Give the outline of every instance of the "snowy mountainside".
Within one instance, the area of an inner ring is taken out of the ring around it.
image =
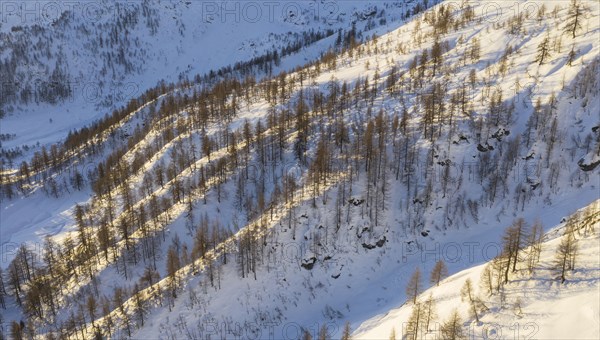
[[[459,6],[452,2],[440,4],[383,35],[323,55],[319,60],[290,72],[259,80],[190,83],[134,102],[123,119],[96,134],[83,130],[58,149],[55,164],[50,154],[13,171],[2,188],[2,237],[25,244],[3,261],[3,330],[79,338],[98,336],[182,338],[299,338],[307,332],[317,339],[324,325],[330,337],[340,338],[346,321],[354,330],[367,320],[407,301],[404,290],[416,266],[429,273],[435,262],[428,254],[443,255],[452,274],[490,260],[486,245],[497,244],[505,228],[521,217],[527,224],[555,225],[564,217],[598,199],[599,117],[598,3],[574,1],[575,9],[568,3],[536,2],[535,11],[522,0],[524,12],[514,11],[514,3],[498,2],[499,10],[491,13],[486,2],[464,2]],[[571,31],[574,10],[580,20]]]
[[[513,279],[499,291],[488,290],[484,273],[494,264],[486,263],[461,271],[443,280],[440,284],[425,291],[418,297],[419,301],[425,301],[432,296],[435,308],[435,321],[431,321],[430,329],[417,337],[446,338],[442,332],[444,322],[451,318],[453,311],[458,311],[463,338],[474,339],[499,337],[509,339],[594,339],[600,332],[600,288],[599,234],[600,220],[598,214],[587,221],[583,218],[577,221],[578,229],[575,233],[578,245],[575,269],[570,272],[565,283],[561,283],[557,278],[560,272],[556,267],[557,251],[562,240],[566,237],[566,222],[552,229],[543,237],[540,257],[532,273],[523,264]],[[394,332],[398,339],[412,337],[415,327],[411,325],[411,315],[415,305],[407,302],[403,306],[364,322],[353,334],[354,339],[387,339]],[[469,306],[469,301],[461,298],[461,292],[467,279],[474,283],[475,294],[485,307],[481,312],[479,325],[475,320]],[[585,215],[586,208],[599,214],[600,201],[596,201],[578,213]],[[530,257],[531,247],[523,250],[524,263]]]
[[[334,44],[339,30],[346,32],[355,27],[356,31],[367,35],[409,15],[418,1],[317,1],[249,2],[163,0],[159,1],[101,1],[76,2],[28,1],[3,2],[0,11],[0,66],[2,70],[2,92],[0,98],[0,116],[2,120],[2,133],[16,135],[3,143],[5,150],[25,146],[35,148],[36,144],[48,145],[64,138],[69,131],[86,125],[137,97],[162,80],[169,83],[187,79],[255,58],[268,56],[275,59],[272,72],[289,69],[313,60]]]

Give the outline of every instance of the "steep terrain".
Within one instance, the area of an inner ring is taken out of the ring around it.
[[[509,284],[502,286],[496,291],[497,276],[492,278],[492,289],[487,288],[485,271],[494,268],[494,263],[478,265],[450,276],[437,286],[423,292],[419,298],[422,303],[432,296],[435,313],[427,332],[420,329],[421,334],[430,333],[430,337],[448,338],[448,334],[443,333],[445,322],[450,319],[454,310],[458,311],[461,319],[459,323],[464,338],[547,339],[594,339],[600,332],[600,303],[599,274],[600,267],[599,216],[600,200],[570,218],[569,222],[575,222],[575,230],[568,231],[569,223],[563,223],[543,235],[538,261],[531,273],[525,265],[534,253],[529,246],[522,250],[523,264]],[[408,303],[399,308],[365,322],[354,333],[355,339],[387,339],[394,332],[398,338],[411,338],[415,328],[410,322],[415,304]],[[578,241],[574,270],[570,271],[564,284],[560,280],[560,267],[556,267],[560,260],[559,245],[571,235]],[[468,298],[461,298],[461,292],[468,278],[473,282],[474,297],[480,302],[479,314],[480,323],[475,322]],[[596,216],[587,218],[585,214],[596,212]]]
[[[77,129],[124,105],[161,81],[169,83],[194,78],[196,74],[232,69],[238,63],[241,76],[280,72],[313,60],[336,43],[337,36],[353,29],[361,37],[383,30],[412,13],[417,1],[308,1],[248,2],[162,0],[158,1],[101,1],[74,2],[37,1],[33,3],[25,1],[3,2],[0,11],[0,67],[2,74],[0,101],[1,133],[16,135],[2,142],[5,149],[29,154],[23,147],[35,148],[37,143],[45,145],[64,139],[70,130]]]
[[[346,321],[353,327],[406,302],[405,288],[415,267],[427,274],[441,256],[452,274],[507,254],[500,240],[505,228],[519,220],[548,227],[598,199],[600,151],[598,24],[600,6],[594,2],[505,2],[495,3],[462,1],[442,3],[400,25],[395,30],[361,43],[346,33],[347,41],[313,62],[272,77],[205,77],[155,87],[95,124],[71,133],[64,142],[5,172],[2,188],[2,239],[11,238],[3,268],[4,331],[84,338],[91,336],[185,338],[298,338],[307,332],[316,338],[324,327],[332,337],[340,338]],[[390,327],[376,320],[361,325],[357,337],[389,336]],[[587,262],[583,276],[592,287],[597,284],[594,264]],[[491,310],[476,327],[478,331],[503,311]],[[394,312],[393,324],[402,321],[409,309]],[[595,236],[587,234],[584,249],[590,249]],[[481,266],[465,273],[478,276]],[[518,274],[508,287],[517,287]],[[543,272],[536,277],[554,280]]]

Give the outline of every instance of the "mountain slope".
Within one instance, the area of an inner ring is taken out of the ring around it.
[[[523,338],[550,339],[594,339],[600,332],[600,297],[599,274],[600,266],[599,255],[598,216],[585,222],[577,221],[579,228],[575,233],[578,240],[578,249],[575,270],[568,274],[567,280],[563,285],[557,278],[558,273],[555,268],[557,248],[564,237],[566,227],[564,223],[552,229],[545,235],[539,262],[532,274],[523,266],[514,276],[510,283],[504,286],[501,292],[495,292],[491,295],[487,292],[482,273],[493,265],[489,263],[476,266],[459,272],[445,279],[439,286],[431,288],[422,293],[419,299],[424,302],[431,294],[435,302],[437,312],[436,321],[431,323],[429,336],[441,336],[441,329],[444,321],[448,319],[453,310],[458,310],[464,323],[460,325],[466,338],[482,338],[499,337],[517,339]],[[364,322],[353,335],[355,339],[387,339],[394,328],[398,339],[410,335],[409,317],[414,305],[407,303],[401,307],[385,314]],[[471,315],[468,302],[461,298],[460,292],[467,279],[471,279],[476,288],[478,296],[488,309],[480,314],[481,324],[477,324]],[[580,216],[585,214],[586,209],[598,213],[600,200],[585,208]],[[530,255],[531,248],[523,250],[524,263]]]
[[[311,61],[335,44],[338,33],[350,31],[353,27],[359,35],[367,35],[409,15],[416,2],[347,1],[257,2],[249,4],[242,2],[206,2],[173,0],[125,2],[102,1],[73,4],[47,1],[41,1],[31,4],[25,1],[8,3],[1,7],[2,22],[0,26],[0,64],[3,76],[0,100],[0,115],[3,133],[16,135],[2,143],[5,149],[35,148],[36,143],[49,145],[65,138],[68,132],[86,125],[139,96],[159,82],[173,83],[245,62],[267,59],[267,65],[255,65],[257,69],[266,68],[276,73]]]
[[[65,143],[64,164],[39,166],[46,170],[28,176],[22,168],[10,176],[17,198],[2,201],[2,223],[16,240],[23,240],[42,225],[32,216],[41,216],[45,228],[61,230],[42,250],[63,259],[57,264],[47,255],[29,268],[32,249],[13,252],[6,269],[8,320],[28,319],[27,328],[46,334],[64,333],[72,337],[90,337],[95,333],[117,337],[196,337],[269,336],[299,338],[305,330],[316,336],[323,325],[337,338],[345,321],[354,326],[405,301],[404,288],[415,266],[428,273],[435,261],[427,255],[430,250],[453,259],[448,268],[453,273],[491,259],[485,246],[499,239],[504,228],[520,217],[531,223],[539,218],[545,227],[598,198],[598,116],[598,10],[598,3],[587,3],[574,39],[568,29],[570,8],[550,3],[527,16],[510,10],[513,3],[503,3],[494,15],[484,3],[464,3],[461,8],[449,2],[435,7],[388,34],[323,55],[318,61],[291,72],[260,80],[199,81],[176,86],[133,102],[122,120],[98,134],[77,133],[77,143]],[[48,200],[58,205],[22,216],[22,212]],[[50,281],[49,296],[38,298],[35,288]],[[81,192],[76,188],[75,173],[88,174]],[[64,211],[74,200],[80,204]]]

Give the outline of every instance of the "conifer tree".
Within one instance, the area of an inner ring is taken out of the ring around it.
[[[437,261],[433,269],[432,270],[430,278],[430,283],[439,286],[441,280],[443,280],[448,274],[448,270],[443,260],[439,259],[441,260]]]
[[[412,275],[406,288],[406,292],[407,298],[410,301],[414,304],[417,302],[417,299],[423,288],[422,286],[421,279],[421,273],[419,268],[416,268]]]

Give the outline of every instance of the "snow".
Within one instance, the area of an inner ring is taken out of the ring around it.
[[[437,324],[431,329],[439,329],[439,320],[445,321],[452,311],[457,309],[462,319],[467,321],[463,324],[469,339],[485,339],[497,337],[511,339],[595,339],[600,333],[600,244],[600,222],[595,220],[595,233],[578,237],[580,249],[577,260],[577,268],[563,285],[551,268],[559,238],[562,233],[561,224],[545,236],[547,240],[543,243],[540,263],[532,276],[521,273],[506,286],[506,306],[501,307],[497,296],[489,296],[480,290],[478,294],[489,309],[481,318],[481,324],[477,324],[469,315],[468,304],[461,300],[460,291],[465,281],[470,278],[476,286],[486,263],[458,272],[445,279],[439,286],[430,288],[421,294],[419,299],[424,300],[431,294],[434,299],[439,316]],[[391,333],[392,327],[396,329],[397,338],[402,338],[403,332],[402,326],[407,324],[411,311],[412,305],[408,303],[363,322],[353,334],[354,339],[387,339]],[[597,208],[600,204],[599,200],[591,204]],[[434,331],[431,336],[440,336]],[[520,301],[520,310],[516,305]]]
[[[330,323],[338,332],[346,319],[354,326],[404,300],[403,289],[412,270],[419,265],[426,273],[434,263],[433,258],[423,263],[421,253],[413,254],[411,249],[405,242],[415,237],[392,226],[387,234],[393,245],[372,251],[363,250],[359,241],[347,236],[334,243],[334,263],[325,262],[323,253],[317,264],[308,274],[297,266],[301,259],[308,259],[314,256],[304,243],[292,240],[285,232],[277,231],[277,242],[283,247],[299,247],[301,255],[289,263],[277,263],[270,267],[276,273],[261,271],[256,282],[224,282],[221,290],[210,293],[202,308],[209,314],[199,313],[186,307],[186,296],[181,299],[170,313],[160,309],[152,318],[148,325],[137,332],[135,336],[144,337],[159,334],[164,336],[173,330],[173,318],[180,317],[189,325],[206,325],[215,322],[255,322],[258,315],[275,313],[279,308],[285,310],[283,319],[277,319],[273,328],[262,325],[262,337],[272,331],[276,338],[300,327],[307,327],[314,335],[323,323]],[[552,225],[569,213],[598,198],[598,182],[591,179],[590,184],[573,191],[560,184],[558,192],[546,201],[540,197],[535,199],[536,203],[529,203],[525,211],[506,213],[504,208],[491,206],[484,209],[478,223],[469,222],[458,231],[434,232],[430,239],[418,242],[427,250],[438,244],[441,254],[451,250],[448,245],[457,245],[462,254],[455,263],[448,264],[452,273],[488,260],[497,254],[498,240],[502,230],[516,215],[532,221],[538,218],[546,225]],[[534,98],[540,97],[546,100],[553,91],[559,94],[561,122],[564,129],[575,124],[587,127],[598,118],[594,115],[598,106],[581,110],[561,92],[561,77],[568,84],[574,81],[578,72],[569,72],[562,61],[555,58],[541,68],[539,82],[527,84],[521,92],[513,94],[523,98],[518,104],[514,135],[523,131]],[[486,23],[480,27],[469,27],[449,37],[475,32],[482,42],[482,60],[478,65],[480,79],[490,68],[485,62],[497,60],[510,40],[502,30],[485,29]],[[547,27],[525,40],[507,76],[495,84],[509,94],[517,76],[538,72],[532,60]],[[386,56],[384,52],[376,57],[366,56],[349,64],[342,59],[337,70],[322,74],[316,81],[322,88],[333,77],[340,81],[353,81],[359,76],[374,75],[373,65],[366,72],[366,62],[375,65],[376,59],[385,60]],[[330,204],[314,210],[302,205],[296,215],[307,216],[306,222],[300,223],[298,234],[307,236],[315,230],[311,227],[332,220]],[[579,49],[589,60],[598,54],[595,25],[580,37],[581,45],[593,47]],[[410,23],[399,30],[379,38],[382,47],[387,38],[411,39],[400,33],[413,31]],[[190,289],[206,289],[204,278],[191,278],[186,285]],[[461,152],[466,159],[474,152],[466,147],[449,155],[459,165]],[[347,225],[340,235],[352,235],[360,222],[354,210],[353,225]],[[402,219],[403,213],[388,211],[386,220],[389,226]],[[404,56],[390,53],[398,64],[407,63],[417,52]],[[434,225],[441,220],[439,214],[432,213],[427,219]],[[393,195],[391,206],[398,206],[403,197]],[[369,335],[364,338],[387,338],[389,332],[385,330],[385,334]],[[341,319],[328,317],[330,309],[339,312]],[[485,97],[475,91],[475,103]],[[385,107],[396,109],[393,103],[382,101]],[[385,74],[385,66],[380,61],[380,74]],[[468,192],[480,190],[477,186],[470,186]],[[224,277],[236,275],[225,269]],[[580,119],[569,114],[572,109]],[[475,271],[469,274],[477,278],[479,274]],[[517,172],[514,180],[523,179]],[[483,6],[477,6],[475,11],[481,11]],[[593,328],[589,334],[599,334]],[[458,79],[466,78],[466,71]],[[530,97],[528,91],[536,94]],[[541,71],[549,68],[552,72]]]
[[[123,81],[108,79],[97,81],[95,55],[81,55],[86,49],[77,45],[87,43],[88,37],[80,37],[75,28],[61,39],[71,43],[61,45],[73,54],[70,65],[74,74],[80,74],[74,84],[75,96],[58,105],[32,104],[18,109],[0,120],[0,133],[16,133],[16,138],[3,142],[2,147],[7,150],[18,146],[30,146],[29,151],[25,153],[25,160],[42,146],[63,140],[70,131],[87,125],[156,84],[158,80],[175,81],[181,72],[190,77],[195,74],[200,74],[260,55],[274,47],[284,46],[291,38],[280,38],[313,29],[317,30],[347,28],[349,24],[347,17],[361,12],[375,4],[378,9],[386,8],[388,20],[387,26],[375,28],[372,32],[384,32],[392,27],[394,20],[411,8],[412,4],[395,4],[391,6],[384,2],[350,1],[323,3],[300,3],[289,1],[283,3],[301,4],[305,22],[286,22],[280,14],[272,17],[265,12],[260,21],[220,19],[214,21],[197,19],[205,18],[206,4],[199,2],[164,1],[155,4],[163,17],[177,17],[186,28],[186,33],[178,39],[173,39],[173,32],[177,30],[177,25],[169,20],[161,20],[161,28],[156,36],[151,36],[144,27],[138,27],[131,35],[146,41],[150,54],[145,57],[143,64],[146,68],[143,73],[130,75]],[[87,203],[90,191],[70,197],[64,202],[47,203],[43,194],[39,191],[26,199],[13,202],[2,203],[0,218],[0,242],[4,248],[11,249],[17,244],[27,241],[32,244],[41,244],[45,235],[53,235],[64,228],[65,224],[73,226],[70,211],[76,203]],[[315,60],[322,52],[330,48],[336,39],[335,35],[304,48],[299,53],[283,58],[280,67],[274,71],[291,70],[299,65]],[[107,4],[108,12],[89,22],[89,15],[81,12],[84,8],[74,8],[71,15],[75,21],[73,26],[79,23],[90,25],[90,29],[113,20],[111,13],[118,13],[113,6]],[[4,12],[2,29],[6,31],[13,25],[26,25],[31,23],[18,17],[20,12],[11,10]],[[247,113],[241,113],[239,121],[232,123],[232,128],[240,125],[245,117],[255,122],[269,107],[265,104]],[[307,14],[315,13],[330,17],[324,10],[335,10],[340,16],[327,25],[316,21]],[[109,108],[102,105],[105,95],[116,94],[121,98]],[[51,26],[54,16],[42,17],[31,24]],[[95,160],[82,166],[82,174],[95,165]],[[46,2],[39,2],[39,11],[44,12]],[[8,256],[1,266],[7,266],[13,256]],[[167,155],[171,147],[167,146],[160,154]],[[31,212],[31,204],[41,208]],[[128,123],[127,127],[132,130],[135,124]],[[61,9],[65,10],[72,8],[65,4]],[[112,84],[105,89],[101,83]],[[358,21],[358,28],[366,23]],[[229,43],[223,45],[224,36]],[[20,164],[19,158],[13,163]]]
[[[549,171],[539,169],[538,163],[548,146],[539,135],[531,148],[519,147],[519,161],[508,171],[506,198],[489,203],[483,195],[487,188],[474,178],[477,136],[469,136],[470,144],[450,145],[459,133],[470,131],[468,120],[463,117],[455,136],[447,136],[448,145],[435,145],[422,138],[416,142],[419,157],[423,160],[432,146],[441,159],[448,159],[455,164],[451,189],[443,196],[436,177],[432,206],[421,208],[409,202],[419,197],[427,183],[426,174],[419,172],[417,189],[409,192],[403,182],[393,180],[388,206],[377,226],[363,216],[364,205],[346,205],[348,219],[338,232],[333,232],[336,190],[342,177],[334,179],[314,200],[307,191],[291,205],[279,204],[266,227],[271,251],[255,277],[241,279],[235,264],[223,266],[221,289],[211,288],[205,270],[195,273],[189,265],[179,271],[184,284],[172,309],[154,304],[145,326],[134,332],[133,338],[186,337],[186,330],[203,336],[230,337],[237,324],[251,338],[250,329],[260,333],[259,338],[295,337],[303,327],[315,335],[324,323],[338,336],[345,321],[350,322],[357,338],[387,339],[393,325],[399,333],[411,310],[405,303],[404,288],[415,267],[428,274],[436,260],[444,257],[453,276],[445,280],[442,286],[429,290],[437,300],[441,319],[459,305],[465,319],[464,306],[458,294],[466,277],[477,283],[484,263],[497,254],[502,230],[519,216],[530,223],[538,218],[547,227],[558,224],[563,217],[599,199],[598,170],[584,174],[576,165],[578,159],[596,157],[582,146],[592,126],[598,125],[598,91],[575,97],[571,87],[582,82],[582,74],[598,60],[599,6],[594,2],[582,32],[567,46],[565,37],[563,49],[568,50],[572,43],[579,52],[573,67],[566,66],[565,53],[555,53],[544,66],[534,62],[537,47],[549,31],[552,37],[561,35],[565,5],[557,17],[540,23],[532,18],[525,21],[526,34],[514,37],[485,17],[486,2],[472,4],[480,21],[443,36],[451,47],[445,61],[456,63],[448,91],[456,91],[473,68],[479,80],[469,97],[474,104],[474,117],[486,115],[489,97],[482,79],[487,78],[491,89],[501,88],[507,102],[515,98],[515,111],[510,138],[522,134],[538,97],[545,103],[554,91],[558,99],[554,116],[558,119],[560,135],[549,160],[557,163],[562,171],[555,185],[548,184]],[[548,271],[540,270],[532,280],[525,279],[511,285],[510,298],[522,295],[524,317],[517,320],[512,310],[493,309],[483,317],[484,326],[468,323],[477,339],[495,323],[506,336],[517,330],[522,337],[551,338],[598,338],[598,290],[597,235],[582,239],[582,264],[575,277],[564,286],[557,283]],[[74,203],[89,202],[89,190],[54,200],[48,199],[39,190],[27,197],[0,203],[1,241],[39,243],[44,235],[54,235],[60,240],[73,230],[72,209]],[[381,85],[394,64],[404,72],[412,59],[434,43],[425,24],[422,47],[417,47],[411,34],[416,27],[414,19],[377,38],[378,53],[364,53],[359,57],[339,56],[336,69],[325,71],[304,88],[326,89],[332,79],[351,84],[368,75],[371,82],[378,68]],[[217,204],[215,189],[207,191],[208,204],[201,203],[205,195],[195,195],[195,215],[206,215],[240,234],[248,230],[252,222],[233,202],[235,179],[223,184],[229,195]],[[116,285],[130,287],[143,271],[142,265],[131,268],[133,278],[125,279],[112,264],[99,264],[100,293],[109,296]],[[240,129],[245,121],[264,121],[271,106],[261,98],[244,106],[229,128]],[[190,247],[191,241],[185,226],[185,204],[173,207],[166,237],[178,237]],[[153,78],[170,72],[179,64],[194,58],[185,50],[179,55],[157,54]],[[225,31],[207,31],[215,45],[226,39],[249,41],[250,28],[242,24]],[[32,129],[15,143],[30,143],[47,133],[41,130],[45,122],[20,122],[13,115],[14,129]],[[480,202],[478,216],[446,216],[441,208],[466,201]],[[275,164],[276,173],[297,172],[300,181],[306,181],[305,171],[288,148],[281,164]],[[476,36],[481,42],[482,60],[475,64],[462,66],[459,58]],[[384,108],[386,113],[401,112],[403,107],[394,97],[378,96],[372,112]],[[523,207],[514,203],[513,195],[523,185],[528,189],[530,177],[543,183],[538,191],[526,190],[529,197]],[[147,172],[161,160],[168,163],[176,140],[163,147],[144,167]],[[346,111],[343,117],[352,127],[364,123],[364,105]],[[499,74],[498,61],[509,43],[516,49],[505,76]],[[214,58],[196,67],[213,67],[232,58],[229,53],[215,51]],[[411,126],[418,126],[420,117],[412,108],[417,96],[407,93]],[[498,23],[511,18],[513,2],[501,2]],[[547,266],[557,241],[551,238],[544,246],[542,266]],[[366,182],[363,173],[352,189],[352,198],[361,199]],[[330,45],[327,41],[311,50],[303,50],[308,61]],[[89,287],[89,281],[72,282],[72,297]],[[299,54],[283,62],[282,69],[301,64],[304,58]],[[412,226],[406,219],[420,213],[424,225]],[[385,236],[388,243],[367,251],[362,243],[373,245]],[[299,266],[314,256],[317,260],[312,271]],[[198,141],[199,130],[176,139]],[[179,180],[190,178],[193,171],[189,167],[176,176]],[[294,236],[288,226],[288,213],[293,209]],[[135,147],[147,146],[155,137],[152,133]],[[484,136],[481,140],[497,147],[503,143]],[[132,187],[139,187],[143,174],[131,178]],[[219,149],[211,155],[213,162],[227,152]],[[165,258],[159,259],[160,275],[165,275]],[[222,125],[214,123],[207,132],[213,135]],[[318,248],[313,242],[318,235],[326,246]],[[63,116],[64,134],[72,122]],[[170,185],[154,191],[158,196],[167,192]],[[360,233],[364,226],[373,226],[373,233]],[[177,42],[168,42],[169,51],[176,51]],[[312,139],[309,154],[314,153],[317,138]],[[198,302],[191,306],[190,294],[199,296]],[[55,139],[55,126],[44,141]],[[196,44],[183,38],[181,47]],[[395,47],[404,46],[408,51],[400,54]],[[525,157],[535,153],[534,161],[528,162]],[[585,321],[590,327],[573,327]],[[136,124],[129,122],[124,129],[130,129]],[[514,88],[518,77],[522,88]],[[442,168],[432,171],[438,177]],[[577,311],[565,317],[564,311]],[[204,157],[197,164],[209,163]],[[167,284],[165,278],[155,286]],[[274,184],[268,181],[268,193]],[[445,80],[440,76],[430,82]]]
[[[30,4],[26,1],[13,1],[2,4],[0,33],[11,35],[10,31],[13,26],[29,27],[38,25],[49,30],[53,40],[50,44],[55,53],[62,51],[67,58],[73,97],[55,105],[43,104],[17,105],[0,123],[0,133],[15,133],[17,137],[2,144],[7,149],[24,145],[33,146],[38,144],[46,145],[63,140],[69,131],[89,124],[155,86],[159,81],[176,82],[184,77],[188,78],[256,57],[274,49],[279,50],[311,30],[322,32],[328,30],[349,29],[351,21],[357,21],[359,30],[368,23],[355,18],[372,7],[386,11],[387,25],[370,30],[368,34],[385,31],[413,5],[390,1],[292,1],[288,0],[273,2],[220,2],[164,0],[144,4],[160,15],[158,32],[151,34],[143,16],[126,36],[133,44],[126,49],[140,71],[128,72],[118,65],[116,71],[102,70],[106,49],[98,48],[97,40],[101,37],[107,39],[108,28],[129,11],[141,14],[143,6],[138,2],[91,2],[82,4],[75,2],[36,1]],[[281,64],[274,72],[288,70],[314,60],[334,44],[337,33],[283,59]],[[24,65],[24,83],[35,87],[38,81],[46,76],[45,68],[53,69],[56,57],[48,60],[44,58]],[[70,20],[65,28],[55,29],[53,24],[63,11]],[[254,5],[259,7],[260,15],[254,15]],[[9,43],[6,47],[6,55],[13,48]],[[12,38],[18,41],[19,33],[12,33]]]

